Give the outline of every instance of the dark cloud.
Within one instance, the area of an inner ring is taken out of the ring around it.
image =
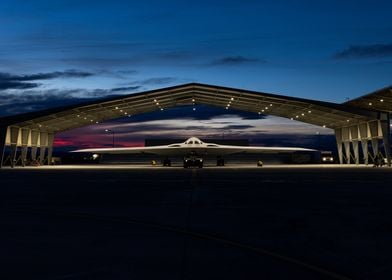
[[[16,75],[9,73],[0,73],[0,90],[11,89],[26,89],[37,88],[42,84],[36,83],[32,83],[32,81],[42,80],[46,80],[60,78],[83,78],[95,75],[92,73],[82,71],[72,70],[67,70],[65,71],[58,71],[46,73],[41,73],[22,75]]]
[[[254,128],[254,126],[250,125],[227,125],[229,126],[225,126],[224,129],[230,129],[228,130],[233,129],[233,130],[237,129],[241,130],[242,129]]]
[[[76,104],[96,100],[103,98],[114,98],[122,95],[116,93],[121,91],[118,89],[94,89],[90,90],[84,89],[66,89],[62,90],[56,89],[41,90],[27,89],[25,91],[17,93],[9,91],[5,91],[0,94],[0,116],[10,115],[34,111],[56,107]]]
[[[378,58],[383,57],[392,56],[392,44],[373,44],[373,45],[351,46],[346,49],[336,53],[334,56],[335,59],[339,59],[360,58]]]
[[[249,58],[241,56],[227,56],[213,61],[209,64],[212,65],[238,65],[247,63],[258,62],[265,62],[258,59],[253,58]]]
[[[178,80],[176,79],[178,78],[170,77],[153,77],[155,78],[150,78],[142,80],[134,81],[127,84],[131,85],[162,85],[172,83]]]
[[[29,89],[37,87],[41,85],[37,83],[29,83],[14,81],[2,81],[0,76],[0,90],[11,89]]]
[[[74,97],[76,90],[48,90],[43,92],[39,92],[32,90],[28,90],[22,94],[4,93],[0,95],[0,116],[10,115],[40,110],[54,107],[70,105],[80,103],[82,102],[95,100],[97,98],[91,97]]]
[[[137,90],[141,88],[141,86],[131,86],[129,87],[123,87],[113,88],[112,87],[111,92],[116,92],[129,91],[133,91]]]

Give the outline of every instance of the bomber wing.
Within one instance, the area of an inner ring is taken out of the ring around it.
[[[210,143],[205,143],[205,145],[194,146],[192,145],[185,145],[181,144],[174,144],[166,146],[138,147],[110,148],[100,148],[84,149],[73,151],[74,152],[87,152],[101,154],[152,154],[166,156],[183,156],[187,154],[194,153],[205,156],[221,156],[238,153],[247,153],[251,154],[266,153],[290,153],[300,151],[314,151],[316,150],[294,147],[257,147],[241,146],[221,145]]]

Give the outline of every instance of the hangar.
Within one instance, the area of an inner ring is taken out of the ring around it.
[[[3,166],[5,147],[9,146],[11,150],[9,163],[13,167],[18,158],[25,166],[29,147],[31,160],[37,160],[42,164],[51,162],[54,138],[56,133],[117,118],[169,108],[174,106],[200,104],[222,107],[228,110],[231,108],[244,111],[277,116],[329,128],[335,131],[336,140],[340,163],[351,163],[360,164],[360,147],[366,164],[383,150],[383,155],[391,166],[390,141],[390,115],[392,111],[392,87],[388,87],[342,104],[293,97],[226,87],[196,83],[190,83],[176,86],[153,90],[85,103],[0,118],[0,167]],[[367,148],[370,141],[372,150]]]

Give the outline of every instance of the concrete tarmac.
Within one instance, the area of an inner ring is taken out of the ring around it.
[[[268,166],[261,168],[250,166],[234,166],[193,169],[134,166],[99,165],[95,166],[57,166],[51,167],[5,168],[0,170],[0,264],[0,279],[391,279],[392,275],[392,168],[375,168],[363,166]]]

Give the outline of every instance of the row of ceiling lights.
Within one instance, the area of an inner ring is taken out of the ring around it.
[[[232,96],[229,101],[228,102],[228,103],[225,108],[227,111],[231,105],[232,101],[234,101],[234,99]]]
[[[291,117],[290,120],[298,119],[303,116],[305,116],[306,113],[304,112],[303,112],[299,115],[294,116],[296,117]],[[310,110],[309,109],[307,113],[309,114],[310,114],[313,112]],[[322,125],[323,128],[327,128],[326,127],[325,123],[324,125]],[[348,119],[347,121],[349,121]]]
[[[268,110],[271,106],[272,108],[273,104],[269,104],[269,108],[268,106],[265,106],[263,110],[262,108],[258,113],[259,115],[263,113],[264,112],[266,111],[264,110]]]
[[[118,110],[126,116],[130,117],[132,116],[125,111],[124,113],[124,110],[119,108],[117,105],[115,108],[115,110]],[[96,125],[97,124],[101,123],[99,121],[95,121]],[[81,118],[81,115],[79,114],[76,116],[79,118]],[[89,119],[85,116],[85,117],[82,118],[85,120]],[[92,119],[90,119],[90,122],[94,122],[94,120]]]
[[[157,106],[158,107],[159,107],[162,112],[164,110],[162,106],[160,106],[160,103],[156,100],[158,99],[154,99],[153,101]]]

